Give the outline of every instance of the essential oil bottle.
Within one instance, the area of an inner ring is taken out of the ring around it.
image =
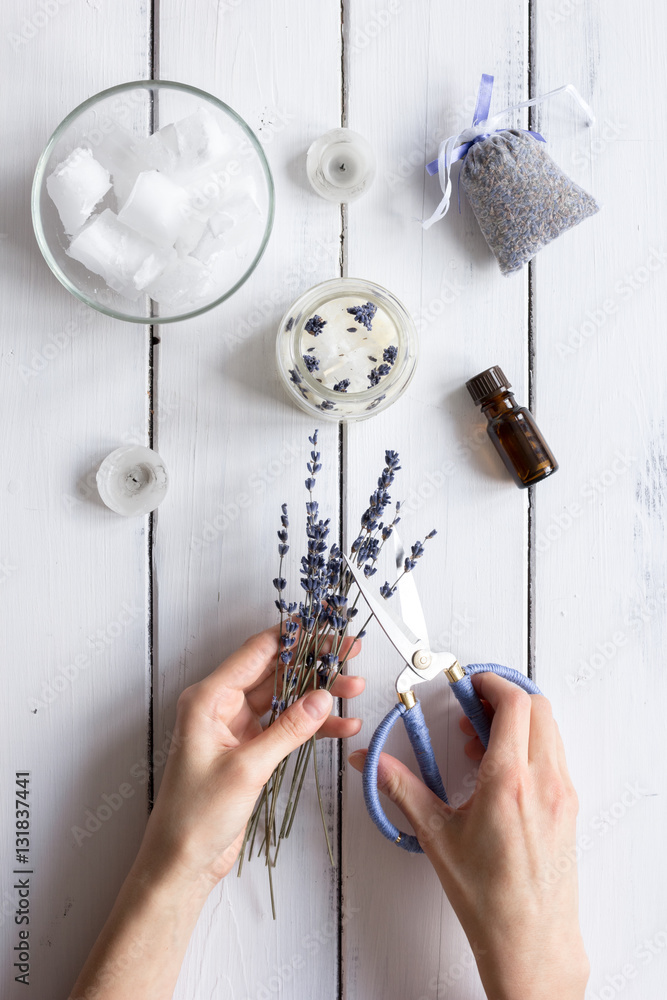
[[[530,411],[525,407],[518,406],[510,390],[511,384],[499,367],[495,366],[484,371],[465,383],[474,402],[480,406],[488,421],[487,432],[510,474],[519,488],[527,488],[553,474],[558,468],[558,464],[543,437]]]

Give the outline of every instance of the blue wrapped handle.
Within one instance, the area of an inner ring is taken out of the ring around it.
[[[478,673],[492,672],[512,682],[530,694],[542,694],[534,682],[518,671],[498,664],[473,664],[465,667],[466,676],[451,684],[451,688],[464,713],[471,722],[484,747],[487,749],[490,735],[490,723],[482,704],[472,684],[471,676]]]
[[[391,730],[399,718],[403,718],[404,724],[424,782],[444,803],[448,802],[446,793],[433,751],[430,736],[419,701],[409,710],[400,701],[387,715],[377,728],[369,745],[363,772],[363,786],[364,800],[370,816],[382,835],[410,853],[424,853],[415,835],[403,833],[388,819],[382,807],[378,793],[377,779],[379,758]],[[450,685],[465,714],[471,722],[484,747],[488,746],[490,731],[490,723],[472,683],[472,675],[485,672],[493,672],[509,680],[530,694],[541,694],[539,688],[528,677],[513,669],[497,664],[475,664],[465,667],[466,675]]]

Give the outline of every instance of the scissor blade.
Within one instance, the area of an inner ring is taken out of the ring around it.
[[[407,663],[411,663],[413,654],[421,645],[404,623],[396,620],[391,614],[368,590],[363,576],[363,572],[344,556],[348,567],[366,603],[389,639]]]
[[[393,532],[397,572],[400,578],[397,587],[399,597],[402,619],[410,630],[418,636],[424,646],[431,648],[428,639],[428,632],[421,602],[412,572],[404,573],[405,549],[395,528]]]

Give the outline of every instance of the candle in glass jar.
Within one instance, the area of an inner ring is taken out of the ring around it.
[[[412,377],[416,360],[416,335],[411,318],[399,301],[382,287],[360,279],[343,278],[325,282],[306,292],[291,308],[282,321],[278,336],[277,348],[279,369],[294,400],[304,409],[321,413],[333,419],[362,419],[389,405],[403,392]]]

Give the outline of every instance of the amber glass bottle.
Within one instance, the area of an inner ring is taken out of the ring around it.
[[[475,403],[480,405],[488,421],[487,432],[505,465],[518,487],[525,488],[534,484],[553,474],[558,468],[558,464],[541,434],[529,409],[517,405],[514,396],[510,391],[511,384],[499,367],[495,366],[484,371],[468,381],[466,386]]]

